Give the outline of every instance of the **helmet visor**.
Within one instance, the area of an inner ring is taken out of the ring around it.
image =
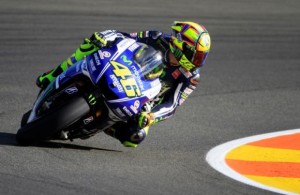
[[[208,52],[203,53],[205,52],[196,51],[193,56],[193,57],[191,61],[195,66],[200,67],[205,63],[206,58],[208,54]]]
[[[185,43],[183,45],[183,52],[186,57],[191,63],[197,67],[201,67],[204,63],[208,54],[208,52],[196,51],[195,52],[195,48],[190,46]]]

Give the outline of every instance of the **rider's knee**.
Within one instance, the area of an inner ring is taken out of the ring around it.
[[[129,147],[136,147],[146,138],[149,128],[149,127],[144,128],[142,129],[135,126],[135,128],[130,125],[131,124],[125,123],[118,123],[104,131],[107,134],[119,140],[124,146]]]
[[[137,147],[138,145],[139,144],[145,139],[147,134],[145,130],[143,129],[139,129],[135,131],[129,130],[127,134],[126,132],[126,135],[124,135],[123,139],[120,140],[123,145],[127,147]]]

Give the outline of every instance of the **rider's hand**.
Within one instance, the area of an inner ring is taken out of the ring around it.
[[[150,112],[141,112],[138,116],[138,126],[141,128],[146,128],[144,127],[149,126],[153,124],[154,124],[155,120],[154,114]]]
[[[117,38],[121,36],[114,30],[108,30],[106,31],[100,32],[96,32],[91,36],[90,41],[92,44],[99,48],[107,47],[111,47],[116,39]]]

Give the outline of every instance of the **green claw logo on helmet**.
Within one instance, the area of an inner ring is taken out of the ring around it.
[[[203,65],[210,50],[211,42],[209,34],[204,26],[198,24],[193,22],[183,22],[175,21],[171,28],[173,32],[171,37],[170,48],[171,51],[179,62],[181,66],[185,68],[186,70],[190,70],[196,67],[200,67]]]

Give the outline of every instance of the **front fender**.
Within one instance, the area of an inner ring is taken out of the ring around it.
[[[59,107],[65,104],[70,99],[75,96],[82,96],[83,92],[79,86],[75,83],[70,81],[70,84],[65,86],[60,86],[57,90],[55,86],[56,81],[53,81],[47,88],[40,93],[35,102],[33,106],[32,111],[27,121],[27,123],[33,122],[34,121],[40,117],[44,115],[49,111]]]

